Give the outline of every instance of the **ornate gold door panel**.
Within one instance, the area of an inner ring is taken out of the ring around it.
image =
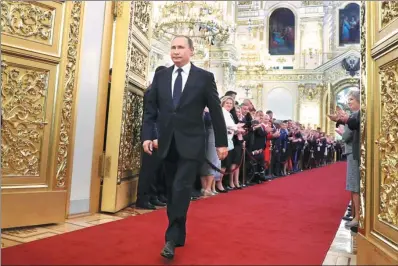
[[[141,142],[140,138],[143,101],[143,93],[146,88],[148,61],[150,46],[150,19],[152,6],[150,1],[118,1],[115,8],[116,22],[111,90],[109,102],[108,125],[106,140],[105,163],[105,170],[102,189],[101,211],[110,212],[115,212],[129,205],[135,201],[138,176],[141,158]]]
[[[65,218],[68,193],[72,145],[74,101],[78,70],[79,45],[83,7],[83,2],[44,2],[1,1],[1,32],[2,120],[1,165],[2,169],[1,204],[1,220],[3,228],[62,222]]]
[[[362,136],[363,146],[361,158],[361,170],[362,174],[361,189],[362,208],[361,213],[361,233],[358,238],[358,264],[366,264],[370,265],[381,264],[398,265],[398,176],[397,172],[398,164],[398,55],[398,1],[366,1],[363,5],[364,17],[361,37],[362,41],[362,92],[363,110],[362,125],[363,129]]]

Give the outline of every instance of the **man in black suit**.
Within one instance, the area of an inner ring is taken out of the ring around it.
[[[154,210],[157,208],[154,206],[166,206],[166,204],[159,201],[156,188],[162,185],[161,184],[157,184],[160,178],[157,176],[161,174],[160,169],[161,167],[161,163],[159,158],[156,153],[158,135],[157,130],[156,124],[153,128],[151,139],[154,140],[154,154],[155,155],[151,156],[145,153],[142,154],[141,162],[141,166],[140,170],[138,183],[137,194],[136,207],[144,209],[150,209]],[[144,111],[147,105],[148,96],[152,86],[149,86],[144,95],[143,107]],[[156,68],[155,73],[156,73],[167,68],[164,66],[160,66]]]
[[[194,182],[198,171],[205,158],[205,130],[203,118],[203,112],[206,106],[209,108],[215,134],[215,140],[218,156],[222,161],[228,153],[227,131],[213,74],[197,67],[190,63],[190,59],[193,54],[193,43],[190,38],[183,36],[176,36],[171,43],[171,55],[174,65],[167,69],[155,74],[145,110],[143,128],[143,148],[146,153],[152,154],[153,148],[152,132],[156,121],[159,135],[158,144],[158,155],[164,162],[166,175],[167,197],[168,201],[167,212],[169,223],[165,236],[166,243],[160,255],[171,260],[174,256],[175,247],[184,246],[186,235],[186,218]]]

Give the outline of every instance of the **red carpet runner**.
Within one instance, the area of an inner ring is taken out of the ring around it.
[[[337,230],[350,196],[345,190],[345,163],[340,163],[279,179],[263,184],[191,203],[188,219],[188,235],[186,247],[176,249],[176,256],[172,264],[197,265],[221,265],[310,264],[321,265]],[[2,265],[9,265],[40,265],[73,264],[108,265],[123,264],[127,265],[166,264],[159,254],[164,243],[163,236],[167,223],[165,209],[147,214],[76,231],[2,250]]]

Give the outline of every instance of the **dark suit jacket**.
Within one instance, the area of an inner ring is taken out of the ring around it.
[[[151,89],[151,86],[149,86],[145,92],[144,94],[143,101],[143,111],[144,109],[142,120],[142,125],[143,125],[145,110],[147,106],[148,98],[149,93]],[[151,136],[151,140],[153,140],[158,139],[158,135],[156,122],[153,127],[152,133]],[[143,141],[143,135],[141,130],[141,138]]]
[[[352,152],[354,161],[355,160],[360,160],[360,111],[356,111],[358,112],[353,112],[347,121],[348,128],[353,131],[353,135],[352,148],[353,152]]]
[[[172,74],[174,66],[155,74],[151,88],[148,97],[147,105],[145,109],[143,127],[143,140],[151,140],[151,137],[156,120],[157,121],[159,137],[159,148],[158,153],[161,158],[166,158],[172,140],[174,136],[176,148],[180,156],[187,159],[204,160],[205,156],[205,129],[203,117],[203,111],[206,106],[209,108],[215,135],[215,141],[216,147],[228,147],[226,126],[213,74],[197,67],[192,64],[189,75],[181,96],[178,106],[174,108],[172,97]]]
[[[360,159],[360,111],[357,111],[352,113],[346,123],[349,128],[349,129],[353,131],[352,148],[353,159],[359,161]],[[336,122],[336,126],[342,124],[346,124],[340,120]]]

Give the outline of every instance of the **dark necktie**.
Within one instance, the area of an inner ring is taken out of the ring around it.
[[[178,104],[182,93],[182,77],[181,72],[184,71],[180,68],[177,69],[178,75],[175,81],[174,85],[173,98],[173,102],[175,108]]]

